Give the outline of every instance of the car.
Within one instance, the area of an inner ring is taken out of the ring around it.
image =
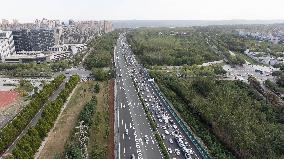
[[[162,129],[166,130],[167,129],[166,126],[162,126]]]
[[[177,126],[175,125],[172,126],[174,127],[172,128],[177,129]]]
[[[128,129],[126,129],[125,132],[126,135],[128,135]]]
[[[161,119],[159,119],[159,122],[162,123],[164,121]]]
[[[175,149],[175,152],[178,157],[180,154],[180,150],[179,149]]]
[[[173,143],[173,141],[171,137],[169,140],[169,141],[172,145]]]
[[[186,153],[184,154],[186,155],[184,155],[186,159],[192,159],[190,154]]]
[[[163,134],[161,135],[162,139],[165,139],[165,135]]]
[[[146,143],[148,143],[149,139],[148,135],[145,135],[145,139],[144,137]]]
[[[189,149],[189,153],[192,154],[193,154],[193,153],[192,149]]]
[[[168,130],[165,130],[165,134],[168,135],[170,134]]]
[[[133,153],[131,156],[131,159],[135,159],[135,155]]]
[[[172,149],[170,148],[168,148],[168,151],[171,155],[172,153]]]

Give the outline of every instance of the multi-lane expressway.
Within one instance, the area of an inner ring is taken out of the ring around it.
[[[146,69],[145,69],[136,61],[135,57],[127,43],[126,40],[125,34],[121,34],[117,42],[116,48],[114,52],[114,57],[116,72],[116,104],[117,136],[116,140],[117,146],[117,158],[143,158],[156,159],[163,158],[163,156],[160,152],[158,144],[154,137],[154,134],[147,119],[143,105],[151,112],[152,118],[157,124],[157,132],[163,137],[163,143],[167,149],[169,155],[171,159],[184,158],[188,159],[193,158],[197,159],[206,158],[210,158],[199,145],[191,134],[188,133],[182,122],[176,115],[174,116],[173,110],[156,86],[149,76]]]
[[[159,159],[163,158],[163,157],[159,149],[158,144],[155,139],[153,132],[151,128],[144,112],[141,101],[140,101],[133,82],[129,74],[127,64],[123,56],[123,36],[120,36],[117,42],[117,46],[115,52],[115,59],[116,71],[121,77],[117,76],[116,81],[116,99],[115,104],[116,102],[117,115],[116,113],[117,118],[116,127],[118,131],[117,140],[117,158],[132,158]]]

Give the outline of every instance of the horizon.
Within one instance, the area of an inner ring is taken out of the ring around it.
[[[266,2],[254,0],[247,1],[245,0],[234,1],[218,0],[214,1],[206,0],[195,1],[191,0],[123,0],[118,1],[112,0],[99,1],[97,0],[84,0],[80,1],[72,0],[48,0],[50,1],[42,0],[28,0],[24,1],[16,0],[11,0],[9,1],[5,1],[0,4],[3,6],[0,11],[0,19],[9,19],[7,20],[17,19],[21,22],[31,22],[37,19],[42,19],[42,17],[49,19],[59,20],[63,21],[71,19],[78,20],[139,20],[196,20],[209,21],[232,20],[284,20],[284,11],[282,8],[284,2],[280,0],[271,0]]]

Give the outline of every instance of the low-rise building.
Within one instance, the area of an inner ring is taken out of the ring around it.
[[[6,58],[5,59],[5,63],[28,63],[35,62],[40,63],[46,61],[47,61],[48,58],[49,57],[43,54],[38,54],[36,55],[11,55]]]

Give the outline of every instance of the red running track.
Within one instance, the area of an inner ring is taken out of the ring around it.
[[[0,91],[0,108],[7,106],[15,101],[19,95],[17,92],[13,91]]]

